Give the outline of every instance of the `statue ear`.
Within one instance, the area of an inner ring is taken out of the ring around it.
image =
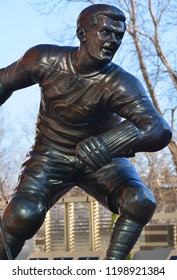
[[[85,37],[86,34],[85,29],[83,27],[79,27],[77,30],[77,33],[76,31],[78,39],[82,42],[85,42],[86,40],[86,35]]]

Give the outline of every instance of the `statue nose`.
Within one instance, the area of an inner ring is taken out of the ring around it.
[[[113,32],[112,32],[110,37],[112,41],[116,41],[116,34]]]
[[[120,40],[118,39],[120,38],[117,38],[115,33],[111,33],[110,40],[111,43],[115,46],[117,46],[118,45]]]

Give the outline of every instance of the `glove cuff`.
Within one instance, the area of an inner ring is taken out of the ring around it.
[[[110,152],[112,157],[120,156],[123,157],[131,157],[135,155],[134,148],[136,145],[142,141],[142,137],[137,128],[131,122],[127,121],[124,121],[116,127],[103,134],[99,136],[99,139],[103,142]]]

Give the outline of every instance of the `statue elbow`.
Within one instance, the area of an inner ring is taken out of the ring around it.
[[[168,124],[163,120],[164,121],[160,121],[154,132],[154,137],[151,138],[154,138],[154,151],[157,151],[161,150],[167,146],[170,142],[172,138],[172,131]]]
[[[161,150],[167,146],[170,142],[172,138],[172,131],[170,127],[164,119],[160,117],[161,118],[156,118],[158,117],[155,118],[150,120],[148,127],[146,127],[146,131],[145,129],[142,134],[144,145],[143,143],[144,149],[145,151],[154,152]]]
[[[172,138],[172,131],[168,125],[163,125],[161,135],[160,133],[160,138],[159,140],[162,146],[162,148],[166,147],[170,142]]]

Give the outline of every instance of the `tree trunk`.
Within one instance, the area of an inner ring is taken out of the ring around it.
[[[169,143],[168,147],[172,155],[175,166],[176,174],[177,172],[177,143],[176,145],[175,141],[171,140],[170,145]]]

